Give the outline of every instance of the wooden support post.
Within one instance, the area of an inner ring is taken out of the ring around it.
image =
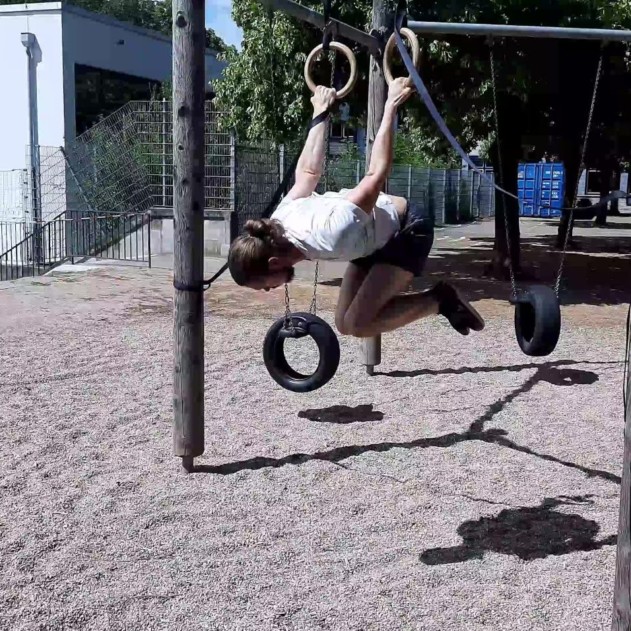
[[[373,142],[382,121],[387,93],[387,85],[383,74],[381,57],[372,54],[370,59],[366,142],[366,171],[368,168]],[[381,364],[381,335],[370,338],[363,338],[362,343],[362,363],[366,366],[366,370],[369,375],[374,374],[374,366]],[[372,25],[373,31],[385,36],[388,29],[393,23],[393,15],[388,11],[385,0],[373,0],[373,16]]]
[[[174,305],[174,349],[175,353],[174,376],[174,454],[182,458],[182,464],[187,471],[191,471],[194,464],[193,458],[204,453],[204,324],[202,283],[203,279],[204,155],[205,19],[205,0],[173,0],[173,103],[174,215],[174,280],[180,289],[175,288]]]
[[[620,497],[619,522],[617,540],[616,572],[615,577],[613,617],[611,631],[629,631],[631,627],[631,370],[628,370],[626,388],[627,395],[625,415],[623,463]]]

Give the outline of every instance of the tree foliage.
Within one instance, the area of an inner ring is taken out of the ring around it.
[[[307,53],[322,39],[319,30],[277,12],[273,16],[256,0],[234,0],[233,17],[244,33],[243,52],[230,51],[224,58],[230,63],[217,87],[218,101],[226,113],[226,122],[247,138],[271,137],[284,142],[297,134],[309,113],[309,94],[303,80],[303,66]],[[596,42],[525,39],[498,40],[494,43],[501,105],[508,108],[499,118],[504,125],[519,126],[526,143],[530,142],[535,153],[560,152],[563,132],[579,137],[584,130],[600,45]],[[420,37],[423,52],[422,67],[423,78],[448,124],[467,151],[492,138],[494,133],[488,44],[483,37]],[[418,20],[480,22],[603,28],[631,27],[631,0],[553,0],[543,3],[514,0],[409,0],[409,15]],[[607,49],[606,78],[602,84],[604,97],[600,103],[596,137],[604,133],[616,142],[621,156],[627,157],[629,147],[620,147],[620,132],[629,137],[620,113],[628,109],[625,99],[615,99],[611,89],[628,72],[624,46],[612,44]],[[455,157],[418,98],[408,102],[402,117],[402,128],[418,153],[448,160]],[[366,0],[333,3],[334,16],[354,26],[369,30],[372,1]],[[367,53],[348,41],[357,54],[361,76],[349,101],[352,118],[361,123],[366,116]],[[322,62],[319,79],[328,83],[328,65]],[[602,139],[594,139],[594,160],[601,152]],[[321,11],[321,3],[301,0],[301,3]],[[344,81],[344,72],[339,72],[338,83]]]
[[[581,147],[585,133],[601,46],[600,42],[567,40],[497,38],[493,43],[497,81],[496,90],[500,130],[497,136],[494,121],[489,41],[482,37],[445,36],[421,36],[423,80],[451,130],[467,152],[481,146],[499,173],[498,151],[503,156],[503,187],[516,191],[517,163],[521,160],[539,160],[546,151],[565,162],[567,173],[567,204],[572,204],[578,178]],[[322,39],[318,30],[276,12],[273,21],[257,0],[233,0],[233,17],[244,33],[243,52],[226,54],[229,65],[217,87],[218,101],[226,114],[224,122],[246,138],[271,137],[282,143],[294,138],[310,113],[309,96],[302,75],[306,55]],[[597,28],[631,28],[631,0],[551,0],[544,2],[521,0],[407,0],[409,15],[417,20]],[[627,45],[611,42],[603,50],[603,71],[587,156],[587,165],[612,171],[631,162],[631,132],[627,112],[631,110],[629,53]],[[460,160],[440,132],[419,98],[409,100],[402,114],[396,153],[408,160],[414,155],[427,163],[459,164]],[[361,124],[366,119],[368,55],[351,42],[347,42],[356,52],[361,75],[349,101],[352,117]],[[369,30],[372,0],[341,1],[333,2],[333,16],[356,27]],[[511,259],[519,267],[519,231],[517,206],[509,200],[507,209],[513,244]],[[508,251],[501,211],[496,218],[497,266],[505,268]],[[325,63],[317,80],[329,84]],[[321,4],[308,0],[298,2],[321,11]]]
[[[225,112],[224,123],[237,131],[242,138],[252,139],[269,138],[281,142],[290,142],[299,134],[309,113],[309,93],[303,77],[303,68],[309,51],[323,39],[318,31],[278,12],[272,13],[256,0],[234,0],[232,14],[235,21],[243,30],[244,36],[241,52],[228,51],[223,57],[228,63],[221,80],[216,85],[218,107]],[[360,118],[365,115],[365,98],[360,97],[367,89],[367,55],[354,44],[347,42],[355,51],[359,60],[360,76],[352,97],[348,102],[351,107],[351,118]],[[339,18],[350,23],[365,26],[369,19],[368,2],[340,2]],[[317,65],[315,79],[319,83],[330,84],[330,64],[325,61]],[[345,63],[338,63],[336,81],[343,84],[347,77]],[[316,2],[302,3],[317,9],[322,7]]]

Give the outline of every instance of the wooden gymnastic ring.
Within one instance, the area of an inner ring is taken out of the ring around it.
[[[395,36],[393,33],[388,40],[384,51],[383,62],[383,68],[384,76],[389,86],[394,79],[390,66],[390,59],[396,47],[396,41]],[[410,43],[412,51],[412,55],[411,55],[414,66],[418,70],[420,58],[420,46],[416,34],[411,30],[407,28],[400,28],[400,35]],[[412,79],[408,79],[410,84]]]
[[[341,99],[347,96],[352,90],[357,80],[357,64],[355,56],[352,50],[347,46],[339,42],[331,41],[328,46],[334,50],[343,53],[348,60],[350,65],[350,76],[348,81],[342,89],[336,92],[336,98]],[[311,52],[307,58],[304,69],[304,78],[311,92],[315,93],[317,87],[311,78],[311,72],[313,64],[323,49],[323,45],[319,44]]]

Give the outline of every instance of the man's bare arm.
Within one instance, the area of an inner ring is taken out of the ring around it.
[[[290,199],[302,198],[310,196],[316,188],[322,175],[326,149],[326,137],[328,129],[328,120],[324,119],[310,129],[296,168],[295,184],[286,196]],[[314,119],[325,112],[335,101],[336,93],[334,89],[319,86],[311,100],[314,107]]]
[[[398,108],[410,95],[412,91],[406,79],[395,79],[390,86],[388,98],[385,105],[383,117],[377,134],[374,141],[368,170],[361,182],[345,196],[367,213],[371,214],[380,193],[383,188],[391,169],[393,157],[394,125]]]

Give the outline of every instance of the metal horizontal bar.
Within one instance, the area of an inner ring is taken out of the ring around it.
[[[472,23],[408,21],[407,26],[416,33],[424,34],[496,36],[501,37],[514,37],[560,39],[575,39],[605,41],[631,41],[631,30],[596,29],[559,27],[494,24],[480,24]]]
[[[263,4],[269,7],[282,12],[319,28],[324,29],[325,23],[323,14],[317,12],[309,8],[296,3],[291,0],[258,0]],[[330,19],[331,27],[331,33],[335,36],[339,36],[353,41],[368,48],[371,52],[378,53],[380,50],[380,43],[379,39],[365,32],[337,20]]]

